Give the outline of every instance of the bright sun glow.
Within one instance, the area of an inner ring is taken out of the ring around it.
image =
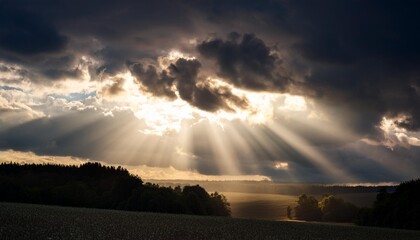
[[[148,134],[161,135],[173,132],[179,132],[184,121],[189,121],[193,124],[203,120],[208,120],[213,123],[223,127],[226,121],[239,120],[253,124],[264,124],[273,119],[273,114],[275,103],[285,94],[267,93],[257,93],[238,89],[217,79],[207,79],[208,82],[214,86],[221,86],[230,88],[233,94],[244,97],[248,100],[248,105],[245,109],[232,106],[233,111],[219,110],[216,112],[207,112],[191,106],[186,102],[180,99],[172,100],[168,100],[154,97],[144,92],[140,91],[138,86],[134,81],[134,77],[128,71],[114,77],[125,79],[123,87],[126,92],[105,101],[112,101],[113,106],[118,106],[118,109],[130,109],[134,112],[136,117],[145,122],[148,127],[141,132]],[[306,107],[305,101],[302,97],[286,95],[287,108],[293,108],[302,111],[303,107]],[[113,79],[104,80],[104,86],[113,82]],[[178,56],[174,52],[173,56]]]
[[[140,103],[136,109],[135,114],[139,119],[143,119],[149,128],[145,132],[152,134],[162,135],[166,132],[179,131],[183,121],[192,121],[192,124],[204,120],[208,120],[213,123],[223,127],[225,122],[238,119],[253,124],[263,124],[271,120],[273,116],[273,104],[280,95],[278,94],[269,94],[253,93],[244,91],[240,91],[242,96],[246,96],[249,102],[248,108],[244,109],[237,108],[233,111],[219,110],[216,112],[206,112],[191,106],[183,100],[178,99],[174,101],[169,101],[162,99],[158,99],[142,95],[133,96],[131,97],[137,104]]]
[[[294,111],[298,111],[298,112],[307,110],[307,104],[305,98],[301,96],[297,96],[286,94],[285,95],[284,105],[278,108],[282,109],[280,110]]]

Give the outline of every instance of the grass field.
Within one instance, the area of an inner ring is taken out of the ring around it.
[[[110,210],[88,209],[9,203],[0,203],[0,240],[17,239],[242,239],[285,239],[289,240],[323,239],[356,240],[360,239],[367,240],[391,240],[420,239],[420,232],[400,230],[319,224],[307,223],[257,220],[179,215],[127,212]]]

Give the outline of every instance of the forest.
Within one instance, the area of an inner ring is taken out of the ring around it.
[[[1,163],[0,168],[0,201],[29,203],[78,207],[139,211],[218,216],[230,216],[230,206],[225,196],[216,192],[210,194],[203,188],[198,185],[179,187],[163,187],[156,184],[144,183],[139,176],[134,176],[125,169],[120,167],[104,166],[98,163],[88,163],[78,166],[43,164],[29,164]]]

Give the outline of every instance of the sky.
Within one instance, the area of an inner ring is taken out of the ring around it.
[[[286,0],[258,1],[159,0],[151,1],[126,0],[116,1],[105,0],[97,1],[0,0],[0,161],[41,162],[76,164],[89,160],[111,165],[122,165],[148,179],[267,180],[286,182],[336,183],[397,182],[419,177],[420,165],[420,19],[418,1],[361,0],[335,1]]]

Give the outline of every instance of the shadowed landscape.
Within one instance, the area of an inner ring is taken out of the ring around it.
[[[318,239],[345,240],[393,240],[397,239],[404,240],[416,240],[420,238],[420,232],[416,231],[397,230],[348,226],[316,224],[310,223],[265,221],[234,219],[218,217],[207,217],[180,215],[174,215],[150,213],[139,213],[108,210],[73,208],[9,203],[0,203],[0,234],[4,240],[23,239],[136,239],[263,239],[295,240]]]

